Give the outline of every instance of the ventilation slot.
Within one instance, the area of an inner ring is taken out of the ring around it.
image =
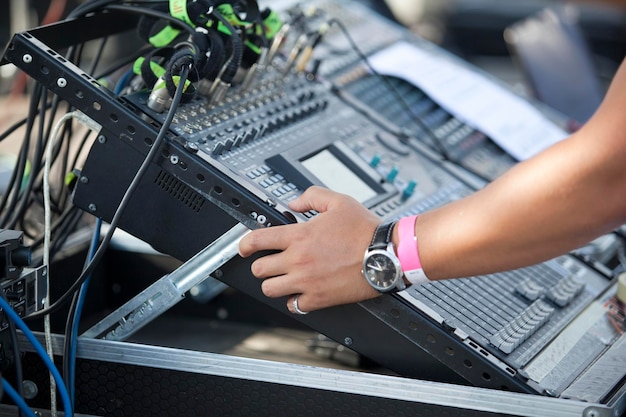
[[[155,184],[188,207],[194,211],[199,212],[205,200],[203,197],[187,186],[174,177],[163,171],[160,172],[155,179]]]

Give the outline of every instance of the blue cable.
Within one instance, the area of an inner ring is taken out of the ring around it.
[[[13,401],[24,414],[28,417],[37,417],[25,401],[17,392],[6,380],[7,379],[2,378],[2,385],[3,391],[9,395]]]
[[[57,385],[57,387],[63,403],[65,414],[68,417],[72,417],[73,415],[70,399],[67,389],[59,372],[55,365],[41,344],[36,338],[32,332],[17,313],[12,308],[7,301],[0,297],[0,307],[5,313],[22,331],[51,373]]]
[[[80,288],[79,294],[75,310],[74,321],[72,324],[72,329],[70,343],[70,349],[68,361],[69,376],[68,381],[71,403],[75,405],[75,369],[79,324],[83,306],[86,298],[87,288],[89,283],[90,277],[87,278]],[[100,236],[102,222],[102,218],[97,218],[92,239],[89,250],[88,257],[88,262],[92,259],[96,251]]]
[[[123,89],[127,84],[133,75],[134,73],[132,68],[125,72],[124,74],[120,79],[116,85],[115,87],[114,94],[117,95],[121,94],[121,93]]]

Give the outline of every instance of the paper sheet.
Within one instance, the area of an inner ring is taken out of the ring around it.
[[[530,157],[567,136],[566,132],[548,119],[527,101],[482,75],[450,59],[421,49],[414,45],[404,42],[399,42],[369,58],[372,67],[382,75],[395,76],[409,82],[423,90],[427,94],[439,105],[464,122],[486,134],[514,158],[521,161]]]

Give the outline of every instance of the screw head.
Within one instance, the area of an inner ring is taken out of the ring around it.
[[[24,380],[22,384],[23,390],[23,394],[25,399],[32,399],[36,397],[38,393],[38,387],[33,381],[29,380]]]

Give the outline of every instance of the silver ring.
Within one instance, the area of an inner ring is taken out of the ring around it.
[[[296,294],[293,299],[292,304],[293,309],[297,314],[304,315],[308,314],[308,312],[302,311],[299,307],[298,302],[298,298],[300,294]]]

